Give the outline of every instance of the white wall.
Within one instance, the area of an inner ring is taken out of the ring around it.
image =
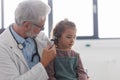
[[[88,68],[88,73],[90,77],[90,80],[120,80],[120,39],[111,39],[113,40],[107,39],[109,40],[78,40],[76,41],[74,46],[72,47],[78,52],[79,52],[84,66],[87,70]],[[87,47],[86,45],[91,45]]]

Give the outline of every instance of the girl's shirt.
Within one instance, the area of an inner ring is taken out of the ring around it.
[[[81,59],[79,55],[79,54],[72,50],[62,50],[58,49],[56,50],[57,54],[56,57],[53,61],[53,62],[50,63],[46,68],[47,71],[49,76],[49,80],[87,80],[87,76],[86,72],[85,72],[82,64]]]

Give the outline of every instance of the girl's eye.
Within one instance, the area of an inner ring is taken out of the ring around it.
[[[72,39],[70,38],[74,39],[77,37],[75,37],[69,36],[65,38]]]
[[[71,38],[73,37],[66,37],[70,39]]]

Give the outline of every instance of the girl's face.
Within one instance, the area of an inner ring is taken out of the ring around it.
[[[66,30],[65,30],[60,38],[58,38],[58,46],[56,46],[60,49],[71,49],[72,45],[73,46],[76,36],[76,29],[74,28],[66,28]]]

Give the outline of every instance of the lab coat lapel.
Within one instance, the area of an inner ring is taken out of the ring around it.
[[[8,27],[4,32],[4,34],[8,35],[5,37],[4,35],[3,39],[4,38],[5,41],[6,39],[6,44],[7,42],[10,48],[14,53],[14,54],[18,56],[23,63],[28,67],[28,66],[23,55],[22,50],[20,50],[17,46],[17,44],[12,35],[9,29]]]

